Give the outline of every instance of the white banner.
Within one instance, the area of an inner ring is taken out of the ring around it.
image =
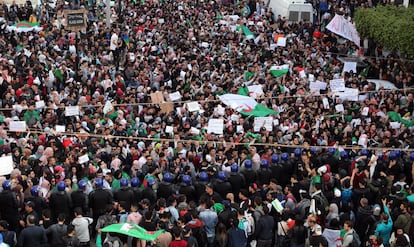
[[[355,27],[354,23],[352,23],[344,18],[343,16],[336,14],[334,18],[329,23],[326,27],[326,28],[334,33],[339,35],[353,42],[359,47],[360,45],[360,38],[358,33]]]

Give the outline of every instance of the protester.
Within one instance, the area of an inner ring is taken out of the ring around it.
[[[300,22],[291,22],[288,16],[276,16],[264,1],[149,1],[120,1],[112,7],[101,1],[44,1],[39,4],[2,4],[0,15],[4,24],[0,30],[0,151],[2,166],[11,165],[9,172],[0,177],[0,219],[8,222],[7,232],[16,232],[21,246],[27,245],[22,238],[38,224],[47,229],[57,225],[61,213],[69,223],[75,213],[76,232],[70,224],[65,235],[66,244],[87,246],[108,225],[120,222],[139,225],[152,233],[164,228],[173,231],[154,241],[165,245],[181,245],[193,235],[199,247],[212,246],[218,238],[220,243],[239,243],[240,230],[250,243],[265,246],[287,243],[293,245],[336,246],[338,233],[352,225],[363,243],[403,245],[405,234],[413,239],[413,148],[414,79],[403,55],[367,41],[356,44],[330,31],[327,25],[337,13],[350,21],[359,7],[370,7],[387,2],[313,1],[315,16]],[[80,10],[86,13],[86,25],[76,30],[66,20],[67,10]],[[386,84],[375,84],[370,78],[386,80],[397,87],[390,90]],[[93,235],[87,236],[85,230],[92,221]],[[49,235],[48,243],[55,243],[58,236]],[[398,230],[391,240],[393,226]],[[86,219],[88,224],[76,224]]]

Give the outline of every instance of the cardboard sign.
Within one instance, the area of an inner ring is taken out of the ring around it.
[[[64,15],[66,18],[66,29],[74,31],[78,31],[86,28],[87,24],[86,15],[85,9],[82,9],[78,10],[66,10],[64,11]]]
[[[151,100],[151,102],[155,104],[159,104],[163,102],[164,101],[164,97],[162,93],[160,92],[154,92],[156,93],[152,93],[150,94]]]

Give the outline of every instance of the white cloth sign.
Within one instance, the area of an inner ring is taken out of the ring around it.
[[[224,123],[223,119],[209,119],[207,130],[207,133],[222,134],[223,134],[224,127]]]
[[[326,28],[334,33],[339,35],[353,42],[359,47],[360,45],[360,38],[358,33],[355,27],[354,23],[351,22],[346,19],[341,15],[335,14],[335,17],[330,21],[326,27]]]
[[[65,116],[78,116],[79,114],[79,107],[77,106],[66,106],[65,109]]]
[[[1,176],[8,175],[13,171],[14,167],[13,163],[13,159],[12,156],[3,156],[5,157],[0,157],[0,174]]]
[[[272,131],[273,129],[273,117],[255,117],[254,120],[254,130],[255,132],[259,132],[262,127],[265,127],[267,131]]]
[[[22,131],[26,131],[26,122],[24,121],[11,121],[9,124],[9,130],[12,131],[18,131],[16,132]]]
[[[344,91],[345,89],[345,82],[343,78],[339,79],[336,79],[330,80],[329,84],[330,84],[331,91],[336,92],[340,91]]]
[[[199,135],[200,134],[200,130],[194,127],[190,127],[192,128],[190,130],[191,134]]]

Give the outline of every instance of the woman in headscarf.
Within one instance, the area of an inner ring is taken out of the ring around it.
[[[44,151],[42,156],[39,158],[40,162],[41,167],[42,166],[46,166],[48,163],[48,159],[51,157],[53,157],[54,153],[53,149],[51,147],[47,147]]]
[[[338,207],[337,204],[333,203],[331,203],[329,207],[329,212],[326,218],[326,221],[327,225],[330,225],[330,222],[334,219],[338,220],[339,221]]]

